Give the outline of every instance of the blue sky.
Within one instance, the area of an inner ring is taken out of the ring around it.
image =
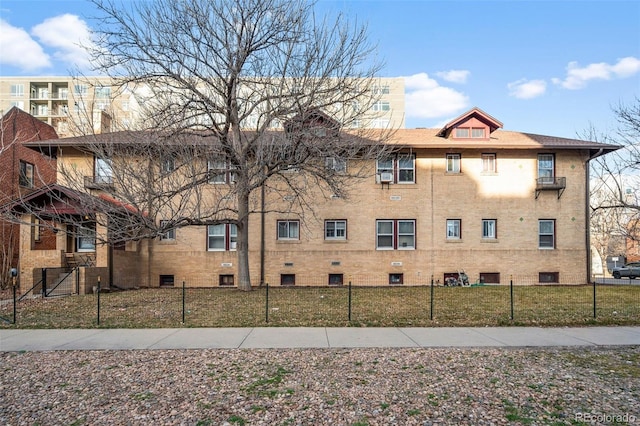
[[[406,127],[438,127],[476,105],[504,123],[504,129],[572,138],[582,134],[592,125],[601,133],[611,133],[615,128],[614,106],[635,102],[640,96],[640,1],[593,0],[537,1],[429,0],[319,0],[318,8],[321,13],[339,11],[368,24],[371,39],[378,44],[378,55],[385,60],[384,76],[406,77]],[[91,24],[92,6],[83,0],[0,0],[0,76],[69,75],[70,63],[87,65],[82,50],[77,48],[77,41],[86,37]]]

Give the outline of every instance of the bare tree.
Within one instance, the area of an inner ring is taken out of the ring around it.
[[[380,95],[375,89],[380,65],[373,57],[376,48],[368,42],[366,27],[348,22],[343,15],[323,20],[315,16],[314,3],[303,0],[167,0],[118,4],[110,0],[92,0],[100,12],[93,54],[100,71],[113,78],[117,86],[135,93],[145,126],[134,131],[86,137],[76,144],[101,161],[105,182],[94,176],[102,195],[82,201],[82,205],[95,207],[109,223],[108,241],[156,237],[176,227],[198,224],[234,224],[237,228],[238,288],[251,290],[249,271],[249,215],[268,211],[311,212],[319,197],[347,197],[352,183],[374,173],[370,160],[385,154],[388,131],[362,131],[373,117],[367,114]],[[68,186],[80,181],[81,168],[71,163],[60,168]]]
[[[638,226],[640,219],[640,99],[636,99],[634,104],[626,105],[621,104],[613,109],[618,121],[617,131],[611,135],[598,135],[595,129],[590,129],[587,136],[592,140],[597,140],[622,146],[622,148],[608,155],[599,157],[592,162],[591,197],[591,217],[592,239],[596,244],[602,258],[612,254],[619,255],[624,248],[620,241],[631,240],[640,241],[640,230]]]

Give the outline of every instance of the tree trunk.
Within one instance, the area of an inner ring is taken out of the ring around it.
[[[249,218],[249,193],[243,190],[238,192],[238,213],[237,236],[238,275],[238,289],[245,291],[252,291],[249,267],[249,228],[248,224]],[[238,183],[242,185],[243,181]]]

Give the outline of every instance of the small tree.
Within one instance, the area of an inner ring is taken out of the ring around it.
[[[251,213],[270,211],[311,212],[320,195],[346,197],[354,180],[374,173],[368,161],[385,154],[387,131],[365,132],[361,130],[373,116],[367,114],[380,95],[374,89],[379,65],[371,59],[374,48],[368,41],[365,27],[349,23],[341,14],[334,19],[317,19],[312,1],[300,0],[163,0],[119,4],[109,0],[92,0],[100,12],[93,55],[100,71],[112,77],[120,87],[135,93],[144,118],[144,131],[83,138],[79,145],[103,161],[111,184],[100,188],[126,207],[127,214],[106,215],[114,239],[153,238],[176,226],[231,223],[237,227],[238,287],[250,291],[248,234]],[[68,184],[79,181],[72,167],[62,171]],[[90,202],[105,203],[105,195]]]

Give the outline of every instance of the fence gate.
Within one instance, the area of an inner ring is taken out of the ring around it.
[[[73,294],[78,294],[79,282],[79,270],[77,267],[72,269],[66,268],[46,268],[42,270],[42,293],[43,297],[60,296],[65,296]]]

